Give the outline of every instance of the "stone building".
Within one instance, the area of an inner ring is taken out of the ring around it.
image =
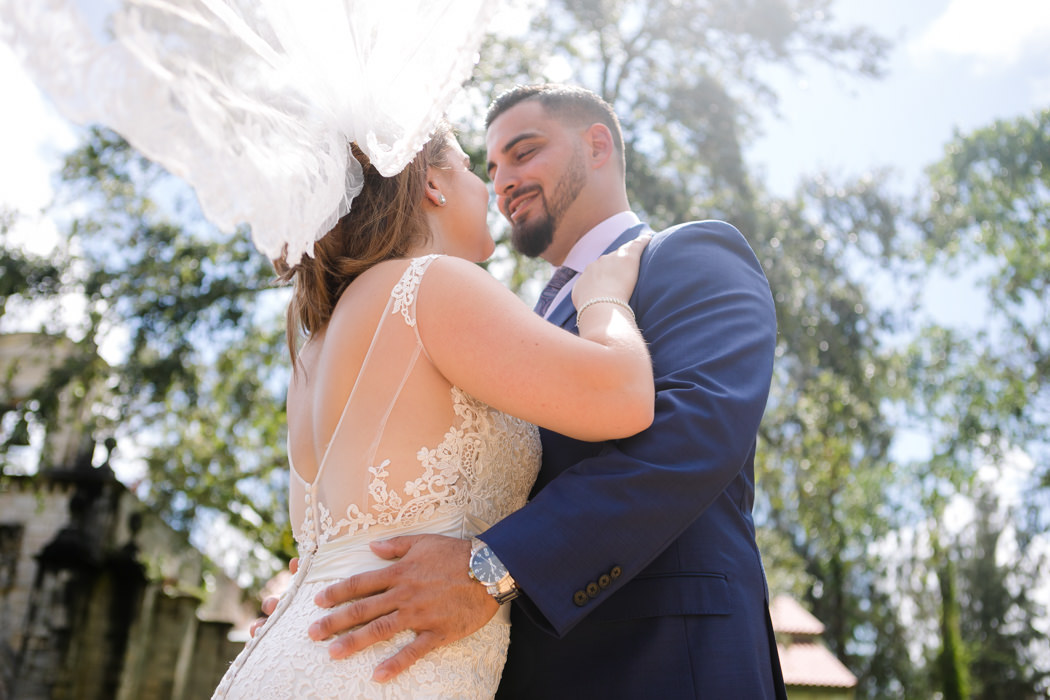
[[[192,700],[208,697],[242,643],[228,640],[231,627],[245,627],[255,615],[255,602],[246,601],[239,588],[178,534],[147,508],[113,475],[108,455],[115,443],[107,441],[107,454],[94,465],[95,442],[84,432],[89,403],[102,399],[96,392],[72,390],[62,401],[45,437],[35,474],[0,473],[0,700]],[[0,336],[0,371],[5,380],[0,388],[0,415],[18,405],[74,347],[67,341],[37,334]]]

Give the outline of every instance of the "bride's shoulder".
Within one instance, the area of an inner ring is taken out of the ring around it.
[[[422,278],[423,282],[429,286],[443,286],[447,285],[475,287],[479,285],[486,286],[499,283],[489,272],[475,263],[462,258],[449,255],[434,255],[420,260],[426,260],[426,274]]]

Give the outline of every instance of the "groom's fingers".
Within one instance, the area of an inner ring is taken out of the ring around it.
[[[437,535],[421,535],[393,539],[381,545],[373,546],[373,551],[382,557],[402,555],[398,561],[385,568],[357,575],[331,585],[317,595],[315,602],[321,607],[338,606],[311,626],[309,634],[312,639],[319,641],[341,634],[329,647],[329,655],[335,659],[343,658],[405,630],[414,630],[418,636],[412,642],[377,668],[377,678],[389,679],[406,669],[426,652],[471,634],[490,620],[499,606],[482,585],[471,579],[467,572],[470,550],[470,541]]]
[[[315,641],[322,641],[336,635],[341,634],[361,625],[371,622],[394,611],[398,607],[389,594],[381,594],[362,597],[341,606],[311,624],[308,630],[309,637]],[[355,646],[356,650],[368,645]]]
[[[398,653],[381,663],[375,670],[373,674],[373,680],[381,683],[389,680],[407,669],[426,654],[441,646],[436,635],[430,632],[422,632],[410,643],[401,649]]]
[[[388,568],[384,568],[355,575],[337,582],[325,588],[316,595],[314,601],[317,606],[323,608],[331,608],[349,601],[379,593],[387,589],[390,584],[390,577]]]
[[[405,536],[395,537],[385,540],[372,541],[369,545],[372,551],[378,556],[385,559],[392,559],[404,557],[416,542],[420,540],[422,536],[417,535],[413,536]]]
[[[378,642],[389,640],[399,632],[405,629],[398,620],[398,612],[396,611],[380,616],[361,627],[339,637],[328,648],[330,657],[335,660],[347,657]]]
[[[376,594],[388,589],[393,581],[389,569],[384,568],[349,577],[327,587],[315,596],[315,604],[323,608],[331,608],[351,600]],[[370,543],[372,551],[384,559],[393,559],[403,557],[420,536],[404,536]]]

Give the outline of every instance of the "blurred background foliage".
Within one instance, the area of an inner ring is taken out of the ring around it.
[[[654,229],[689,219],[723,218],[742,229],[765,268],[777,305],[779,338],[773,388],[760,434],[756,520],[772,591],[793,593],[827,625],[825,640],[860,678],[858,697],[1043,697],[1050,690],[1047,615],[1036,592],[1047,585],[1050,393],[1050,110],[1001,121],[951,140],[915,195],[903,198],[880,173],[841,183],[816,174],[787,198],[770,195],[742,158],[759,116],[776,110],[777,95],[762,78],[764,68],[817,59],[858,80],[879,79],[890,44],[861,26],[844,30],[833,22],[833,0],[551,0],[519,33],[489,36],[461,107],[462,141],[476,159],[484,158],[483,112],[491,96],[512,85],[566,74],[613,103],[625,127],[630,201]],[[283,345],[283,310],[288,291],[274,287],[272,269],[244,235],[221,236],[202,220],[191,192],[109,132],[92,128],[66,160],[54,208],[67,243],[47,260],[25,253],[7,237],[16,215],[0,216],[0,330],[33,313],[42,331],[70,336],[88,352],[25,401],[1,408],[0,463],[7,474],[24,469],[9,457],[55,416],[49,397],[74,377],[99,377],[112,397],[92,419],[97,440],[113,435],[145,472],[133,489],[177,527],[198,534],[219,526],[240,530],[277,559],[241,557],[241,570],[259,582],[295,553],[288,525],[283,425],[288,363]],[[925,278],[973,272],[976,294],[991,311],[969,331],[918,320]],[[515,256],[505,244],[505,229],[493,220],[499,246],[490,270],[527,296],[544,266]],[[995,486],[1020,469],[1026,476],[1008,500]],[[119,359],[106,364],[94,351],[104,345]]]

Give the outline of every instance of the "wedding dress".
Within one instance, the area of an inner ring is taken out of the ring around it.
[[[538,471],[541,447],[535,426],[497,411],[447,383],[431,363],[416,328],[416,297],[426,269],[438,255],[412,259],[392,290],[331,438],[312,478],[291,465],[290,509],[300,556],[299,570],[275,611],[233,663],[213,698],[262,700],[268,698],[490,698],[495,694],[509,641],[508,607],[475,634],[431,652],[386,685],[370,681],[375,667],[413,639],[409,630],[340,661],[331,660],[325,643],[313,642],[307,635],[307,626],[328,612],[313,605],[314,596],[334,580],[391,564],[370,552],[368,541],[423,532],[469,538],[523,505]],[[381,264],[358,278],[348,291],[385,265],[401,265],[395,261]]]

